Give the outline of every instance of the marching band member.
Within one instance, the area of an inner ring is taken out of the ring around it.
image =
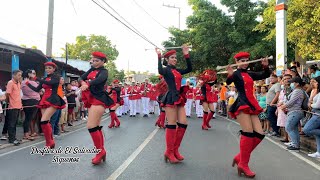
[[[99,151],[97,155],[92,159],[92,164],[96,165],[101,163],[101,161],[105,161],[106,157],[106,151],[104,147],[104,139],[102,130],[102,126],[100,126],[101,118],[104,113],[106,108],[111,108],[116,105],[113,100],[108,96],[104,89],[104,86],[107,80],[108,76],[108,71],[104,67],[105,62],[106,64],[107,59],[106,55],[101,52],[93,52],[91,61],[92,68],[82,75],[80,79],[81,86],[80,88],[82,92],[82,99],[85,105],[88,109],[88,114],[87,127],[90,134],[92,138],[94,145]]]
[[[199,82],[196,87],[195,86],[193,93],[194,91],[194,97],[196,108],[196,113],[198,118],[202,118],[203,116],[203,108],[201,104],[200,105],[200,101],[202,96],[200,85],[202,84]]]
[[[192,71],[192,67],[189,55],[189,49],[185,44],[182,48],[182,51],[187,63],[187,69],[177,69],[175,65],[177,64],[176,52],[175,50],[171,50],[164,54],[164,59],[165,57],[164,63],[168,65],[166,67],[162,67],[161,58],[161,53],[159,49],[155,49],[158,55],[158,69],[159,73],[163,76],[168,86],[168,90],[161,100],[162,105],[164,106],[168,122],[166,126],[166,150],[164,156],[166,162],[169,160],[170,163],[177,163],[180,161],[184,160],[184,158],[179,152],[179,148],[186,130],[187,126],[186,114],[184,106],[185,104],[185,100],[180,93],[181,89],[181,85],[182,75],[186,74]],[[178,124],[178,128],[176,127]]]
[[[150,99],[149,104],[149,111],[150,113],[148,114],[155,114],[155,108],[157,101],[156,85],[152,85],[150,90],[148,94],[147,95],[149,98]]]
[[[137,94],[136,95],[136,114],[140,114],[141,112],[142,103],[141,100],[142,96],[142,92],[140,86],[140,82],[137,82],[136,85]]]
[[[124,83],[123,92],[124,90],[123,94],[124,104],[123,106],[124,110],[124,115],[128,115],[127,114],[129,111],[129,99],[128,88],[128,84],[126,83]]]
[[[124,104],[122,91],[123,87],[121,82],[119,82],[120,94],[120,98],[121,98],[123,102],[122,106],[121,104],[116,110],[116,113],[117,117],[121,117],[122,116],[123,108],[123,103]]]
[[[194,97],[192,96],[194,95],[193,92],[193,88],[191,88],[187,91],[186,96],[187,99],[185,107],[186,109],[186,117],[190,118],[191,116],[191,112],[193,100]],[[190,86],[190,81],[187,81],[187,86],[191,87]]]
[[[204,115],[203,116],[203,120],[202,129],[204,130],[208,130],[208,128],[212,128],[211,127],[209,123],[215,113],[216,109],[216,106],[214,106],[214,103],[217,102],[217,98],[214,97],[213,89],[212,87],[215,83],[216,85],[216,72],[213,70],[205,70],[199,77],[202,81],[201,91],[203,96],[202,97],[201,103],[203,107],[203,111]],[[210,111],[210,112],[207,111],[211,110]]]
[[[130,117],[135,117],[137,113],[136,109],[137,107],[137,97],[138,91],[137,86],[136,86],[134,81],[132,81],[132,85],[128,87],[130,88],[128,89],[129,99],[129,103],[130,113]]]
[[[108,88],[108,93],[111,97],[115,104],[115,106],[111,107],[109,110],[111,119],[110,124],[108,127],[111,128],[116,127],[117,129],[120,125],[120,121],[117,116],[115,112],[122,104],[123,106],[123,101],[121,97],[120,98],[121,89],[119,85],[119,80],[115,79],[112,83],[112,87],[111,85],[109,89]]]
[[[262,127],[260,122],[258,116],[263,110],[259,105],[257,101],[254,96],[253,89],[254,81],[264,79],[270,77],[270,71],[268,65],[268,61],[269,60],[265,59],[261,61],[264,68],[264,70],[260,72],[247,71],[248,64],[244,64],[238,65],[237,71],[233,72],[233,70],[229,65],[227,68],[228,73],[227,84],[229,85],[233,82],[235,86],[238,91],[238,97],[230,108],[229,112],[232,117],[237,119],[240,124],[242,130],[240,131],[241,135],[240,142],[240,153],[235,156],[233,160],[232,166],[237,163],[238,167],[238,174],[240,177],[242,173],[247,177],[251,178],[255,177],[255,173],[251,171],[248,165],[250,158],[252,152],[262,140],[264,137]],[[237,64],[246,62],[250,59],[250,54],[246,52],[241,52],[233,56]]]
[[[145,79],[145,82],[141,84],[140,88],[141,94],[142,98],[141,96],[142,106],[143,111],[142,113],[144,114],[143,117],[148,117],[149,111],[149,100],[150,102],[149,91],[151,90],[152,86],[149,82],[149,80],[147,79]]]

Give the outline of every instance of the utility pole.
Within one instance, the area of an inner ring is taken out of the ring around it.
[[[65,46],[66,54],[66,64],[68,64],[68,46],[67,42]]]
[[[46,55],[50,57],[52,56],[52,47],[53,31],[53,22],[54,6],[54,0],[49,0],[49,10],[48,23],[47,38]]]
[[[179,25],[178,23],[179,26],[179,30],[180,28],[180,20],[181,8],[174,5],[172,6],[173,5],[168,5],[164,4],[162,5],[169,8],[173,8],[178,9],[179,17]]]

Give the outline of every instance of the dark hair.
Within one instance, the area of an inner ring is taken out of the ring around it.
[[[296,65],[296,67],[300,67],[300,62],[296,61],[294,61],[291,63]]]
[[[282,77],[289,76],[291,79],[292,77],[292,75],[290,74],[286,74]]]
[[[274,74],[271,74],[270,77],[273,77],[278,78],[278,76]]]
[[[313,65],[312,65],[308,68],[313,70],[316,71],[318,70],[317,66]]]
[[[318,82],[318,86],[317,89],[319,93],[320,91],[320,76],[313,78],[314,80]]]
[[[24,71],[22,71],[18,69],[19,70],[14,70],[12,71],[12,75],[16,75],[21,72],[22,73]]]
[[[24,71],[22,76],[24,77],[22,78],[30,78],[29,75],[31,73],[33,73],[31,72],[36,70],[33,69],[26,69],[28,70]]]
[[[162,63],[164,66],[167,66],[168,64],[167,60],[165,58]]]

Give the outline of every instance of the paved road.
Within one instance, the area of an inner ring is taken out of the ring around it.
[[[201,119],[190,119],[190,124],[183,143],[181,152],[185,157],[186,160],[182,163],[176,165],[166,164],[163,160],[163,153],[165,148],[164,141],[164,129],[155,130],[154,122],[155,116],[147,118],[122,118],[122,124],[120,129],[103,129],[106,136],[106,146],[108,153],[107,162],[99,166],[92,166],[91,163],[92,154],[59,155],[65,157],[79,157],[80,161],[77,163],[60,164],[52,163],[53,155],[30,155],[31,149],[30,147],[25,148],[19,147],[15,149],[13,153],[0,154],[0,179],[15,179],[19,180],[30,179],[34,180],[41,179],[100,179],[104,180],[111,176],[130,156],[151,134],[155,133],[142,150],[135,158],[131,158],[126,169],[122,168],[116,176],[121,180],[129,179],[140,180],[169,180],[188,179],[192,180],[199,179],[217,180],[232,179],[242,179],[237,176],[236,169],[231,167],[231,163],[232,157],[238,152],[238,139],[237,132],[240,127],[236,124],[221,118],[212,121],[213,129],[205,132],[200,129]],[[287,179],[290,180],[311,180],[320,179],[320,171],[283,149],[266,139],[252,155],[251,167],[257,174],[256,179],[267,180]],[[64,149],[68,146],[74,146],[92,148],[92,141],[85,127],[77,131],[64,136],[56,140],[56,144]],[[35,145],[40,148],[45,144],[42,143]],[[105,127],[109,122],[108,118],[104,123]]]

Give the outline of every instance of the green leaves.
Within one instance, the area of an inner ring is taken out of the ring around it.
[[[118,52],[115,46],[116,45],[112,45],[110,40],[108,40],[106,36],[96,35],[93,34],[88,37],[83,35],[81,35],[76,37],[76,43],[74,44],[69,44],[68,46],[69,58],[75,59],[88,60],[91,58],[91,53],[95,51],[100,51],[106,54],[108,59],[108,60],[112,61],[115,60],[119,53]],[[64,52],[63,56],[65,57],[65,48],[64,50],[63,48]]]

